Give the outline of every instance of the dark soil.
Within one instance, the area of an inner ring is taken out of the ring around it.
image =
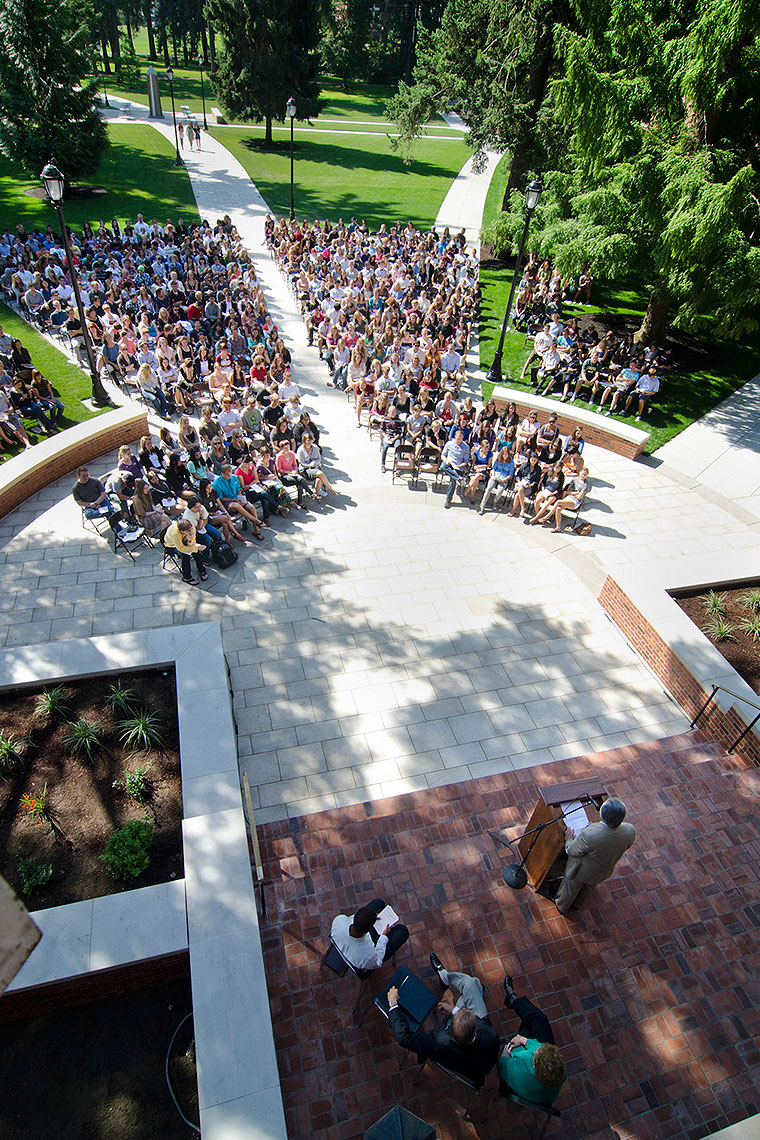
[[[739,600],[751,589],[760,588],[760,582],[746,584],[739,588],[731,588],[718,585],[713,587],[716,593],[726,593],[726,605],[725,618],[734,625],[733,639],[716,642],[710,638],[717,649],[753,690],[756,694],[760,695],[760,641],[755,641],[751,635],[740,628],[740,622],[752,615]],[[675,601],[700,630],[708,636],[705,627],[711,616],[702,603],[710,590],[673,595]]]
[[[189,1140],[197,1135],[181,1119],[171,1099],[165,1078],[165,1058],[175,1029],[192,1007],[189,980],[51,1013],[35,1020],[0,1025],[4,1093],[0,1101],[0,1135],[5,1140],[93,1140]],[[192,1019],[181,1028],[171,1053],[170,1074],[173,1090],[186,1117],[198,1125],[197,1089],[194,1059],[185,1055],[192,1037]]]
[[[92,764],[73,757],[64,741],[68,723],[60,719],[44,719],[34,713],[35,699],[43,688],[0,693],[0,733],[31,738],[25,769],[7,774],[0,781],[0,871],[20,895],[23,886],[17,870],[19,858],[29,857],[54,867],[51,881],[23,898],[30,911],[115,893],[183,877],[181,834],[182,807],[176,693],[174,670],[153,670],[122,676],[123,684],[138,694],[138,705],[161,715],[165,742],[163,752],[135,753],[119,744],[117,728],[118,714],[113,714],[104,701],[116,677],[101,676],[64,684],[70,719],[85,718],[105,727],[104,748],[95,754]],[[100,858],[112,832],[130,820],[147,816],[154,828],[150,867],[140,876],[123,883],[109,877]],[[132,769],[150,759],[154,763],[149,773],[150,795],[144,806],[111,785],[122,777],[125,763]],[[24,793],[40,793],[47,784],[47,801],[65,838],[56,837],[46,822],[36,823],[20,802]]]

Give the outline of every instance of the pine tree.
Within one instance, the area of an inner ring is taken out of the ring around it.
[[[219,99],[230,114],[243,119],[265,119],[266,142],[272,144],[272,121],[284,121],[288,97],[296,99],[298,119],[305,119],[317,115],[319,108],[319,53],[318,48],[323,7],[323,0],[208,0],[207,12],[224,41],[224,50],[217,53],[217,65],[214,80]]]
[[[94,105],[95,83],[81,81],[88,70],[89,37],[92,29],[92,10],[77,0],[2,0],[0,7],[0,152],[20,162],[30,174],[38,175],[45,164],[52,159],[67,178],[81,178],[93,174],[109,141],[105,126]]]

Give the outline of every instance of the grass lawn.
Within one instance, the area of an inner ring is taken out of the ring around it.
[[[683,372],[670,377],[663,386],[660,402],[655,404],[641,426],[652,432],[645,451],[653,452],[701,417],[760,371],[760,340],[738,344],[730,342],[703,342],[675,333],[676,352],[687,363]],[[507,301],[512,277],[512,269],[481,268],[482,301],[480,331],[480,355],[482,369],[486,371],[492,362]],[[632,329],[637,327],[645,310],[645,296],[634,287],[615,289],[609,286],[595,285],[593,306],[568,307],[567,314],[615,314],[632,319]],[[525,344],[525,335],[509,331],[505,339],[502,373],[506,384],[519,389],[527,389],[531,386],[517,379],[530,350]],[[492,389],[490,385],[483,384],[484,399],[488,398]],[[617,417],[635,426],[635,417]],[[591,409],[591,405],[579,399],[578,404]]]
[[[54,347],[7,306],[0,302],[0,324],[5,332],[12,337],[20,339],[29,352],[35,367],[39,369],[58,391],[65,406],[64,418],[61,422],[64,428],[86,420],[99,413],[85,406],[81,401],[83,397],[89,397],[92,388],[90,376],[69,361],[65,355]],[[30,421],[26,421],[29,435],[34,443],[35,435],[30,429]],[[6,451],[6,456],[21,449],[16,449],[12,452]]]
[[[461,139],[423,138],[415,144],[413,161],[406,167],[383,134],[376,137],[327,135],[324,142],[317,135],[295,131],[295,202],[297,216],[307,218],[365,218],[371,228],[400,219],[424,228],[431,226],[454,177],[472,154]],[[230,150],[246,169],[274,213],[288,214],[290,199],[290,166],[289,145],[273,150],[254,150],[250,144],[264,139],[262,129],[243,131],[234,127],[213,127],[211,133]]]
[[[111,143],[96,174],[88,181],[107,190],[107,195],[91,199],[67,201],[64,206],[66,221],[74,229],[79,229],[86,220],[97,223],[101,219],[134,220],[139,211],[147,217],[174,218],[181,214],[187,219],[198,220],[198,213],[186,169],[172,165],[175,154],[173,145],[149,125],[112,123],[108,127]],[[39,180],[31,177],[3,157],[0,161],[0,226],[14,229],[17,223],[43,228],[50,223],[56,225],[56,214],[45,198],[30,197],[25,190],[42,186]]]

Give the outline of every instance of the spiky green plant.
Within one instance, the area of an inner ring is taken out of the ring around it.
[[[740,595],[739,601],[743,608],[749,611],[753,614],[760,614],[760,588],[753,588]]]
[[[162,748],[164,738],[161,719],[158,714],[144,709],[120,722],[120,740],[125,747],[146,751]]]
[[[137,703],[137,695],[136,691],[123,685],[120,679],[110,686],[109,692],[106,698],[106,702],[112,711],[121,715],[127,716],[133,713],[135,704]]]
[[[113,787],[122,790],[129,796],[142,804],[148,797],[150,784],[147,775],[154,763],[150,761],[130,769],[125,767],[122,778],[113,782]]]
[[[28,737],[21,737],[11,732],[9,733],[0,733],[0,775],[4,775],[10,772],[21,769],[26,765],[26,751],[30,743]]]
[[[747,633],[756,641],[760,641],[760,613],[754,613],[749,617],[741,620],[739,626],[743,631]]]
[[[65,691],[62,685],[45,690],[36,698],[34,708],[35,715],[41,718],[65,718],[68,714],[68,704]]]
[[[735,640],[734,634],[735,630],[735,625],[720,614],[715,614],[705,623],[705,631],[711,638],[717,642]]]
[[[704,598],[701,599],[701,604],[708,614],[715,616],[722,616],[726,613],[727,593],[725,592],[719,593],[711,589]]]
[[[102,745],[104,731],[102,727],[84,718],[80,718],[70,723],[64,738],[65,743],[76,757],[84,757],[91,763],[96,752]]]

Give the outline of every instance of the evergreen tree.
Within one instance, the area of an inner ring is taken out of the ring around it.
[[[345,83],[350,78],[366,76],[367,60],[367,46],[370,34],[371,20],[371,9],[365,0],[331,0],[325,18],[320,50],[323,69],[326,73],[336,75]]]
[[[31,175],[38,175],[45,164],[52,159],[67,178],[89,176],[96,170],[108,141],[105,125],[93,104],[96,94],[94,81],[84,82],[83,78],[89,71],[89,42],[93,29],[92,10],[81,0],[2,0],[0,7],[0,151],[8,157],[21,162]]]
[[[272,144],[272,120],[284,121],[287,100],[291,95],[296,99],[298,119],[306,119],[317,115],[319,108],[319,53],[318,48],[324,0],[208,0],[207,12],[223,39],[224,49],[217,53],[217,64],[214,81],[220,100],[230,114],[243,119],[265,119],[266,142]]]

